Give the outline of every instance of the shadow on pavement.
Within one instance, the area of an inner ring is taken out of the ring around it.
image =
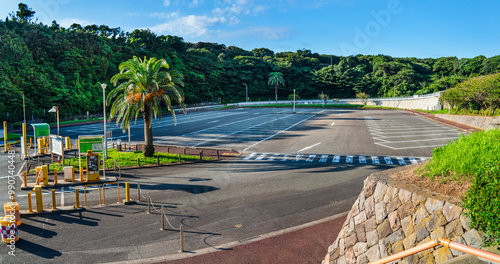
[[[16,248],[20,249],[28,253],[30,253],[46,259],[53,259],[62,255],[62,253],[53,249],[25,240],[20,239],[17,243],[16,241]]]

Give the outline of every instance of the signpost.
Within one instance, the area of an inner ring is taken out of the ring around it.
[[[37,137],[49,136],[50,132],[50,128],[49,124],[45,123],[38,123],[36,124],[31,124],[32,128],[33,126],[34,135],[35,149],[35,153],[38,154],[37,148],[39,148],[37,141]]]
[[[51,152],[52,156],[54,154],[61,155],[62,157],[62,162],[64,165],[64,150],[63,137],[61,136],[52,135],[50,136],[51,140]]]

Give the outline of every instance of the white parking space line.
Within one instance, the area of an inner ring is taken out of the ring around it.
[[[312,115],[308,117],[286,128],[260,141],[255,143],[243,150],[244,151],[248,150],[248,149],[253,147],[265,141],[290,129],[311,118],[315,116],[316,115]]]
[[[207,122],[207,124],[214,123],[216,123],[220,121],[221,120],[217,120],[213,121]]]
[[[298,161],[302,159],[301,158],[304,156],[302,154],[298,154],[298,156],[297,154],[294,160],[294,161]]]
[[[372,163],[376,164],[380,164],[380,162],[377,156],[372,156],[371,159],[372,159]]]
[[[310,149],[316,146],[321,144],[321,142],[319,142],[315,144],[304,148],[298,151],[298,152],[302,152],[302,151]]]
[[[336,123],[332,122],[331,126],[335,126],[333,125]]]

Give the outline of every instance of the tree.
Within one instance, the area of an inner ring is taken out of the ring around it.
[[[364,105],[367,105],[368,98],[370,97],[367,93],[363,92],[359,92],[356,94],[356,98],[361,99]]]
[[[19,11],[16,12],[16,16],[19,18],[21,23],[23,23],[30,22],[33,17],[35,13],[35,11],[32,11],[27,5],[23,3],[18,3]]]
[[[271,72],[269,77],[268,84],[269,85],[274,85],[275,87],[275,98],[277,103],[278,97],[278,86],[279,84],[284,85],[285,83],[284,79],[283,78],[283,74],[280,72]]]
[[[124,131],[128,128],[133,117],[137,120],[139,114],[141,111],[144,121],[144,125],[145,145],[143,149],[143,153],[145,157],[149,157],[153,156],[154,152],[152,128],[152,119],[159,115],[161,121],[161,104],[162,99],[166,103],[168,110],[174,117],[174,123],[176,123],[175,113],[171,105],[172,99],[176,100],[185,112],[184,97],[183,92],[178,86],[184,86],[182,74],[175,70],[169,70],[169,66],[163,58],[159,60],[154,57],[148,60],[142,60],[134,56],[133,59],[123,62],[119,66],[120,72],[116,74],[111,78],[111,82],[116,88],[111,91],[108,96],[108,104],[114,99],[110,113],[110,119],[117,115],[117,124],[122,120],[121,127]]]

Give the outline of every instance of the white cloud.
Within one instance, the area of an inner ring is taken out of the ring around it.
[[[71,26],[72,24],[76,23],[81,25],[83,27],[91,24],[93,24],[87,21],[74,18],[64,18],[66,19],[62,19],[59,24],[60,24],[60,26],[67,28]]]
[[[223,21],[221,18],[213,17],[190,15],[186,16],[178,17],[172,20],[162,24],[154,26],[150,28],[153,32],[156,32],[161,34],[165,33],[181,35],[198,36],[205,35],[209,33],[209,27],[214,25]]]
[[[148,15],[151,17],[161,19],[168,19],[175,18],[179,16],[179,12],[172,12],[168,13],[162,12],[156,12]]]
[[[171,3],[171,1],[169,0],[164,0],[163,4],[165,7],[169,7]]]

